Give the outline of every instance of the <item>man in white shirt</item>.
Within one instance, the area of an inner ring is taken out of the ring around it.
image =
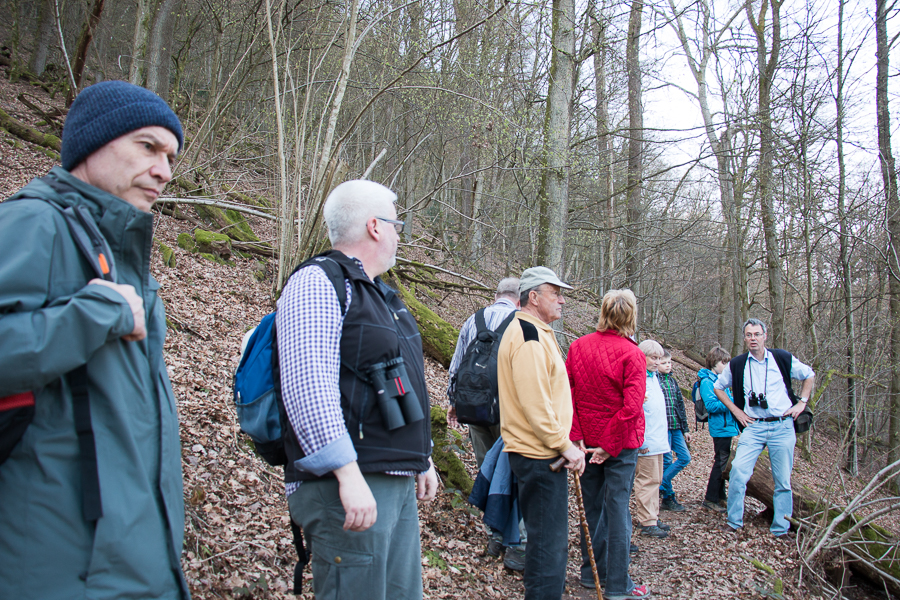
[[[777,538],[786,535],[789,529],[789,518],[792,514],[792,493],[790,480],[796,437],[793,420],[805,409],[814,385],[814,371],[784,350],[766,350],[766,325],[761,320],[750,318],[743,324],[744,339],[749,351],[731,360],[729,367],[720,374],[714,386],[715,395],[731,411],[742,430],[731,469],[728,492],[728,530],[739,530],[743,525],[744,500],[747,482],[752,475],[757,459],[764,448],[768,448],[774,485],[774,516],[770,530]],[[803,381],[800,397],[796,397],[790,385],[791,378]],[[724,390],[731,386],[734,398],[733,403]]]

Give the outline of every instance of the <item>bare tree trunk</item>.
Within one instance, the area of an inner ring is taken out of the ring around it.
[[[80,86],[86,62],[87,52],[99,22],[104,5],[104,0],[94,0],[94,3],[80,35],[73,58],[74,62],[72,70],[75,87],[70,89],[67,94],[66,105],[70,106],[77,94],[77,87]]]
[[[548,97],[544,126],[544,140],[545,164],[541,189],[538,194],[540,203],[539,262],[556,271],[560,277],[565,277],[565,245],[568,222],[569,191],[569,154],[573,85],[575,70],[574,60],[575,46],[575,11],[574,0],[552,0],[552,54]]]
[[[146,70],[146,87],[159,95],[164,99],[168,100],[169,84],[169,66],[171,54],[171,46],[174,29],[170,24],[170,20],[180,3],[180,0],[160,0],[155,12],[149,43]]]
[[[626,284],[640,297],[640,274],[642,258],[639,247],[641,243],[642,201],[641,186],[643,161],[643,119],[641,101],[642,87],[639,55],[643,0],[633,0],[631,5],[626,52],[626,58],[629,117],[627,186],[627,230],[625,236],[625,272]]]
[[[602,10],[598,8],[595,2],[592,23],[592,33],[594,48],[594,62],[596,105],[596,125],[598,145],[598,183],[600,198],[601,221],[606,230],[606,238],[596,241],[600,253],[599,270],[598,296],[602,296],[607,290],[612,288],[612,273],[615,268],[615,235],[614,230],[615,198],[613,193],[612,152],[612,143],[609,119],[609,92],[606,73],[609,51],[606,34],[608,25]]]
[[[840,233],[840,255],[844,309],[844,329],[847,340],[846,353],[846,372],[851,376],[847,378],[847,414],[848,422],[847,461],[846,465],[849,473],[854,476],[858,476],[858,436],[857,432],[858,412],[855,379],[855,333],[853,309],[853,298],[851,282],[852,275],[849,257],[849,238],[845,199],[846,170],[843,145],[843,118],[844,114],[843,99],[844,66],[843,47],[843,15],[845,0],[839,0],[839,12],[837,38],[837,77],[835,103],[836,107],[836,143],[839,174],[837,199]]]
[[[770,303],[772,312],[771,339],[773,347],[784,347],[784,307],[783,269],[776,237],[776,223],[774,211],[774,196],[772,186],[772,177],[774,154],[774,142],[771,109],[771,91],[779,57],[781,43],[780,28],[780,12],[781,0],[762,0],[758,15],[754,15],[752,2],[746,3],[746,12],[757,41],[758,99],[758,124],[760,135],[760,158],[757,179],[766,252]],[[771,5],[772,48],[767,48],[766,31],[766,13]]]
[[[888,443],[888,464],[900,460],[900,201],[898,197],[897,176],[891,145],[890,119],[888,102],[889,46],[887,33],[885,0],[876,0],[876,57],[877,65],[876,88],[876,112],[880,163],[885,194],[889,241],[887,251],[891,325],[890,358],[891,370]],[[895,487],[900,487],[900,482],[895,477]]]
[[[41,76],[45,69],[49,55],[49,51],[53,38],[53,10],[49,0],[44,0],[40,5],[38,31],[29,66],[32,73],[37,76]]]
[[[152,0],[137,0],[135,4],[135,26],[132,44],[132,52],[129,76],[129,81],[133,84],[138,85],[142,85],[144,81],[145,60],[150,29],[150,22],[149,5]]]

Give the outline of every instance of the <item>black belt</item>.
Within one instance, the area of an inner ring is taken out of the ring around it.
[[[768,422],[775,422],[780,421],[791,418],[793,418],[789,416],[783,416],[779,417],[769,417],[756,419],[757,421]]]

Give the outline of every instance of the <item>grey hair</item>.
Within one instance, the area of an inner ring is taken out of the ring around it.
[[[535,286],[528,289],[524,290],[519,294],[520,298],[520,304],[523,308],[528,305],[530,293],[533,291],[540,293],[540,287],[545,284],[540,284],[537,286]]]
[[[514,277],[509,277],[501,280],[498,284],[495,294],[495,298],[506,297],[514,298],[518,296],[519,279]]]
[[[331,191],[326,200],[323,209],[323,216],[328,229],[329,238],[333,246],[356,243],[362,239],[365,233],[366,223],[372,217],[390,217],[390,210],[397,197],[395,193],[383,185],[367,180],[352,180],[340,184]]]
[[[750,318],[745,321],[741,331],[746,331],[746,326],[757,326],[761,327],[764,334],[767,333],[767,328],[766,324],[762,321],[758,319],[754,318]]]

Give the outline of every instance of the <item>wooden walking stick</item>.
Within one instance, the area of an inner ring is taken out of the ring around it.
[[[577,507],[582,528],[588,550],[593,577],[598,600],[603,600],[600,582],[595,559],[589,528],[586,517],[579,474],[573,472],[573,476],[575,483],[577,502]],[[552,472],[557,472],[563,467],[566,462],[565,458],[561,456],[551,464],[550,468]]]

